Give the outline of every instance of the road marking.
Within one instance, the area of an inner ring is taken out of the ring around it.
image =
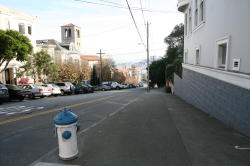
[[[33,166],[79,166],[81,165],[76,165],[62,164],[53,163],[43,162],[37,162],[36,164],[35,162]]]
[[[84,102],[71,105],[58,108],[56,108],[46,111],[36,113],[28,115],[22,116],[7,120],[3,121],[0,121],[0,125],[6,124],[21,120],[32,118],[38,116],[44,115],[64,109],[68,107],[76,107],[81,105],[93,103],[107,99],[111,98],[115,96],[118,96],[116,95],[112,95],[110,96],[104,97],[97,99],[92,100]]]
[[[7,113],[7,115],[10,115],[18,113],[16,112],[9,112],[11,113]]]
[[[242,150],[250,150],[250,147],[245,147],[235,146],[235,149]]]

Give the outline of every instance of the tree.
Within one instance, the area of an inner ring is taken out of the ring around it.
[[[37,81],[37,77],[41,82],[47,82],[44,80],[53,81],[57,80],[58,76],[58,69],[57,65],[52,62],[52,58],[51,57],[46,51],[42,50],[42,51],[32,54],[33,55],[29,57],[28,60],[25,65],[20,68],[24,70],[22,70],[21,75],[25,74],[32,77],[34,79],[34,83],[38,82]]]
[[[184,41],[184,25],[182,24],[178,24],[180,25],[176,25],[173,30],[169,36],[165,38],[165,43],[168,44],[168,48],[166,54],[166,58],[167,63],[166,68],[165,74],[166,72],[166,78],[169,80],[173,81],[173,73],[175,73],[181,77],[182,73],[182,66],[181,64],[183,60]]]
[[[182,63],[183,57],[184,37],[184,25],[182,24],[178,24],[180,25],[176,25],[170,35],[167,36],[164,41],[168,46],[165,57],[159,60],[153,62],[149,67],[149,75],[151,82],[152,85],[156,84],[159,86],[165,85],[166,80],[168,81],[172,81],[173,83],[173,77],[174,73],[175,73],[180,76],[181,76],[182,72]]]
[[[123,74],[122,72],[114,71],[114,73],[112,79],[114,81],[119,83],[123,83],[126,79],[126,78]]]
[[[166,66],[167,58],[166,59],[165,57],[161,59],[153,62],[152,63],[149,67],[149,77],[151,81],[151,83],[152,85],[157,84],[159,87],[165,85],[166,80],[165,79],[165,70]]]
[[[98,85],[99,84],[99,80],[97,76],[96,67],[94,64],[91,77],[91,84],[94,85]]]
[[[0,67],[4,66],[0,72],[0,73],[4,71],[8,66],[11,60],[15,59],[18,61],[24,61],[28,60],[28,56],[32,53],[33,48],[31,44],[29,39],[25,36],[16,31],[12,30],[8,30],[6,31],[0,30]]]

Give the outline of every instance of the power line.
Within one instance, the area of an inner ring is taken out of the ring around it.
[[[79,0],[74,0],[74,1],[90,4],[103,6],[107,6],[121,9],[128,9],[128,8],[120,4],[108,1],[105,1],[106,3],[91,2],[90,1],[80,0]],[[180,12],[174,11],[168,11],[158,10],[143,8],[143,9],[136,7],[131,7],[131,10],[143,10],[145,12],[163,13],[164,14],[174,13],[178,13]],[[109,3],[111,4],[106,4]],[[115,5],[112,5],[113,4]]]
[[[126,0],[128,8],[130,12],[130,14],[132,18],[134,24],[138,34],[141,40],[141,41],[145,48],[146,48],[146,46],[143,40],[137,25],[132,12],[130,6],[128,2],[128,0]]]
[[[145,28],[147,29],[146,24],[145,18],[142,6],[142,4],[141,0],[140,1],[141,10],[142,14]]]

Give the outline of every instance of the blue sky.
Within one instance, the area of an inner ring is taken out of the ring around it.
[[[117,63],[139,61],[137,60],[145,59],[145,49],[141,43],[130,15],[128,9],[119,9],[111,7],[83,3],[73,0],[0,0],[0,5],[15,9],[37,17],[37,19],[34,24],[34,36],[36,40],[52,38],[60,41],[60,26],[65,24],[72,23],[81,27],[82,48],[81,52],[84,54],[95,54],[99,49],[103,49],[106,53],[106,56],[113,58]],[[170,13],[144,12],[145,20],[150,22],[150,56],[163,56],[167,46],[163,43],[164,38],[168,35],[176,24],[183,22],[183,15],[177,12],[176,5],[178,0],[141,0],[143,8],[149,8],[154,10],[171,11]],[[133,13],[143,39],[146,43],[146,32],[142,12],[133,10]],[[140,7],[140,0],[128,0],[131,6]],[[113,2],[122,4],[126,7],[126,0],[106,0]],[[102,0],[86,0],[91,2],[104,3]]]

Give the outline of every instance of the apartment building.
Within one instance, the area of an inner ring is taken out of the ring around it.
[[[249,48],[250,44],[250,23],[249,19],[250,15],[250,0],[244,0],[238,1],[232,0],[178,0],[177,9],[184,14],[185,33],[184,40],[184,53],[183,74],[181,78],[176,75],[174,80],[175,94],[204,111],[234,128],[249,136],[250,136],[250,53]]]
[[[34,48],[35,46],[35,41],[33,37],[33,24],[36,18],[35,16],[32,16],[16,10],[8,8],[4,6],[0,6],[0,29],[5,30],[10,29],[18,31],[23,34],[27,36],[31,41],[32,44]],[[0,81],[7,84],[16,84],[18,80],[16,78],[16,74],[18,71],[20,66],[22,66],[22,63],[18,61],[14,60],[12,60],[9,64],[7,68],[4,72],[0,73]]]

